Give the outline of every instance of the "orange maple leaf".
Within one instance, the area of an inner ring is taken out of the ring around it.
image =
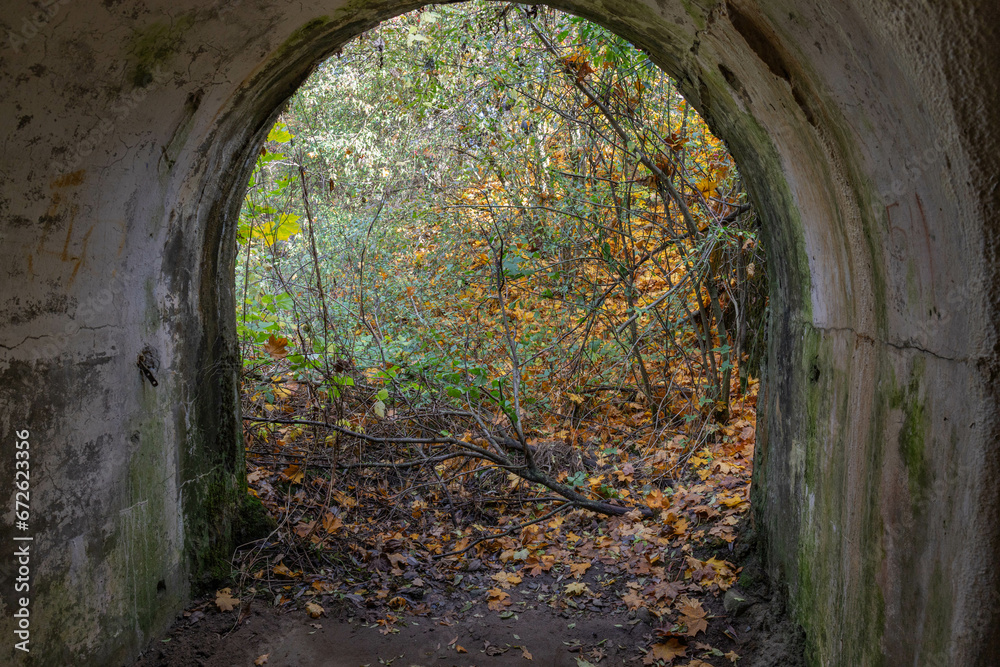
[[[286,347],[289,342],[287,338],[271,335],[263,345],[263,349],[274,359],[278,359],[285,358],[288,354]]]
[[[671,638],[665,643],[654,644],[650,649],[643,661],[644,665],[651,665],[657,660],[664,660],[671,663],[676,657],[686,657],[686,646],[682,645],[677,639]]]

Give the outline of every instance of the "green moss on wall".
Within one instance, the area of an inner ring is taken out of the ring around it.
[[[891,408],[902,411],[903,418],[898,437],[898,445],[899,453],[907,472],[909,493],[915,512],[919,512],[927,497],[933,481],[931,470],[925,449],[927,436],[930,426],[927,407],[920,396],[925,365],[924,359],[918,357],[913,363],[908,384],[895,390],[891,399]]]
[[[131,82],[134,88],[143,88],[152,82],[159,67],[168,61],[180,48],[183,34],[195,23],[195,17],[191,15],[182,15],[168,22],[156,22],[135,31],[129,43],[127,50],[131,64]]]

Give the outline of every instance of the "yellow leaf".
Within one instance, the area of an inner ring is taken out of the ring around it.
[[[296,572],[292,572],[284,563],[280,563],[273,568],[273,572],[278,575],[287,577],[292,578],[299,576],[300,573]]]
[[[520,584],[523,580],[521,576],[513,573],[500,572],[490,577],[498,583],[501,588],[508,589],[514,585]]]
[[[322,606],[318,604],[313,602],[306,603],[306,610],[311,618],[318,618],[326,613]]]
[[[730,497],[723,497],[719,498],[719,502],[724,505],[728,507],[735,507],[741,505],[746,502],[743,498],[736,496],[732,496]]]

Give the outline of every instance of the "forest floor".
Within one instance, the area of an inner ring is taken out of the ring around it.
[[[326,602],[323,614],[315,618],[293,601],[277,607],[260,600],[224,613],[218,608],[215,595],[195,602],[184,612],[165,637],[153,643],[136,667],[263,665],[282,667],[393,665],[400,667],[519,665],[565,666],[670,664],[691,666],[790,667],[804,665],[802,631],[788,618],[780,600],[772,597],[759,572],[750,546],[739,537],[733,557],[742,566],[747,592],[736,585],[726,591],[689,598],[688,604],[704,612],[705,629],[689,643],[669,636],[660,620],[644,606],[631,610],[611,602],[616,592],[628,594],[628,583],[600,564],[588,570],[579,582],[604,591],[604,596],[573,606],[559,604],[563,577],[545,572],[510,589],[518,601],[502,612],[489,608],[487,592],[493,583],[489,568],[475,562],[457,587],[427,576],[423,600],[434,613],[401,616],[390,628],[381,623],[378,608],[354,601]]]
[[[414,479],[386,477],[384,468],[366,466],[333,478],[316,453],[309,463],[287,463],[293,453],[314,451],[324,432],[308,433],[295,425],[269,426],[267,443],[255,440],[248,427],[247,452],[251,491],[267,512],[272,531],[236,553],[233,581],[186,609],[165,637],[154,642],[137,664],[142,667],[248,665],[291,666],[568,665],[649,665],[691,667],[794,667],[802,664],[802,633],[770,590],[757,561],[749,502],[755,432],[755,396],[735,404],[730,418],[694,451],[677,440],[644,448],[621,440],[615,448],[597,446],[599,430],[575,429],[576,445],[596,467],[587,478],[617,485],[616,494],[603,490],[609,507],[635,508],[618,516],[606,516],[554,499],[515,479],[481,477],[476,487],[453,486],[451,495],[411,500],[419,486]],[[390,451],[366,451],[376,462],[389,460]],[[303,413],[290,395],[288,413]],[[640,405],[632,407],[638,422],[643,416]],[[381,421],[368,423],[373,434]]]

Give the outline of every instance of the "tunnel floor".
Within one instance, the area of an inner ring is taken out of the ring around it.
[[[563,576],[546,573],[526,578],[509,589],[519,601],[503,609],[490,605],[490,587],[494,585],[489,568],[474,561],[459,587],[429,579],[424,599],[435,612],[423,615],[401,614],[397,622],[387,624],[377,609],[359,600],[324,601],[323,612],[312,618],[303,598],[282,600],[278,607],[259,599],[221,612],[215,595],[194,602],[177,620],[166,636],[150,645],[135,667],[262,665],[288,667],[390,665],[405,666],[536,665],[580,667],[591,665],[648,665],[786,667],[803,665],[804,633],[787,615],[783,602],[770,591],[755,559],[750,528],[744,524],[734,545],[733,560],[739,567],[745,589],[739,585],[691,599],[693,615],[704,618],[706,628],[692,637],[668,617],[659,618],[644,605],[630,610],[613,604],[616,590],[645,583],[644,577],[614,577],[599,563],[577,582],[605,593],[570,604],[554,604],[555,593],[567,585]]]

